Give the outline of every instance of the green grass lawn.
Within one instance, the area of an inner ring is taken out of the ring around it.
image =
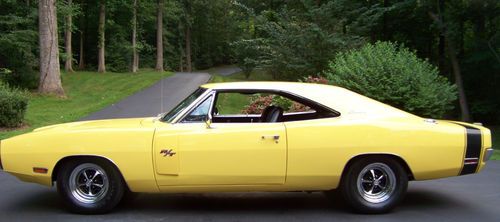
[[[0,140],[30,131],[38,127],[60,123],[75,121],[80,119],[91,113],[99,110],[151,85],[164,77],[171,75],[170,72],[159,73],[152,70],[142,70],[136,74],[130,73],[107,73],[103,74],[92,72],[62,73],[62,79],[63,85],[67,98],[59,98],[51,96],[43,96],[33,93],[30,98],[25,118],[26,125],[28,126],[18,130],[6,131],[0,131]]]

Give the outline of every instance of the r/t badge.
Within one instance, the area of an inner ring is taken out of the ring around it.
[[[164,157],[168,156],[171,157],[177,153],[172,151],[174,150],[170,149],[164,149],[162,150],[161,150],[160,154],[163,154]]]

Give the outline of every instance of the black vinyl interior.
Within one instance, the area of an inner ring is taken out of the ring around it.
[[[260,122],[282,122],[283,112],[283,108],[276,106],[271,105],[271,106],[266,107],[263,111],[260,120]]]
[[[216,115],[212,117],[212,122],[225,123],[244,123],[261,122],[261,115]],[[304,120],[321,118],[325,118],[320,115],[314,111],[314,112],[291,113],[286,113],[284,114],[279,122],[297,121]]]

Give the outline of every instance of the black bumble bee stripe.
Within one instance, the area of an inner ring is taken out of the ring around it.
[[[482,135],[480,129],[467,125],[455,122],[455,124],[463,126],[466,130],[466,138],[465,155],[464,160],[463,167],[460,173],[462,175],[471,174],[477,172],[478,167],[480,162],[480,158],[482,145]]]

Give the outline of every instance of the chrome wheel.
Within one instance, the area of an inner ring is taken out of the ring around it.
[[[71,173],[69,179],[69,188],[72,195],[75,199],[83,203],[90,204],[95,203],[99,201],[105,197],[108,191],[109,187],[109,182],[108,177],[104,169],[97,165],[92,163],[86,163],[77,166]]]
[[[387,165],[383,163],[371,163],[362,169],[357,178],[357,190],[361,197],[365,200],[369,202],[374,204],[383,202],[389,199],[394,192],[396,187],[396,178],[395,174],[391,168]]]

